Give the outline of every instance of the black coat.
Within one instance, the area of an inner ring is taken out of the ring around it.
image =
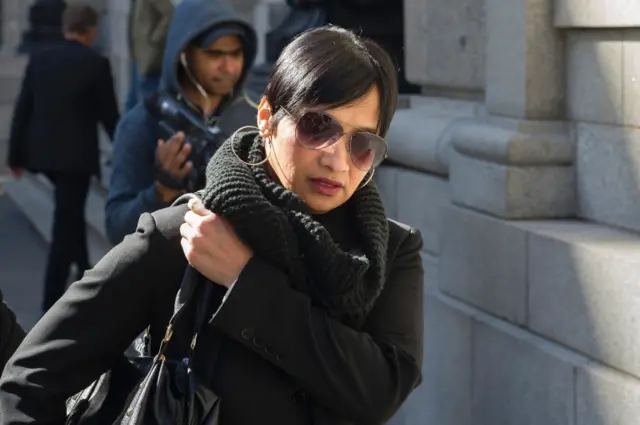
[[[423,339],[423,273],[420,254],[422,239],[417,231],[390,221],[386,285],[361,329],[353,329],[327,317],[324,311],[313,308],[308,296],[291,288],[286,275],[272,264],[253,256],[218,311],[214,305],[208,327],[199,334],[195,360],[195,370],[222,400],[222,425],[276,424],[281,425],[308,424],[310,413],[316,425],[357,424],[382,424],[394,414],[408,395],[420,383]],[[69,289],[27,336],[24,343],[10,362],[0,383],[0,424],[64,424],[64,400],[90,383],[110,364],[151,321],[154,335],[161,335],[171,311],[174,297],[187,264],[179,242],[179,229],[187,206],[176,206],[141,216],[136,232],[128,236]],[[225,293],[216,285],[220,297]]]
[[[58,172],[91,174],[98,175],[100,168],[99,161],[98,126],[100,122],[112,139],[119,116],[109,61],[94,50],[74,41],[66,40],[33,54],[27,66],[20,93],[16,103],[11,127],[8,163],[10,167],[24,168],[36,172]]]
[[[25,335],[25,332],[17,322],[15,314],[3,301],[3,296],[0,290],[0,370],[1,372],[8,360],[13,354],[22,341]]]

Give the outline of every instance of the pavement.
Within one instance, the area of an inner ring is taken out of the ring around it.
[[[41,317],[40,306],[43,289],[43,281],[48,249],[47,244],[35,229],[17,205],[6,195],[0,195],[0,285],[6,302],[16,314],[21,325],[26,329],[30,329]]]
[[[45,178],[27,173],[19,181],[0,175],[0,287],[7,303],[15,312],[22,326],[28,330],[41,318],[40,307],[47,256],[50,242],[53,213],[53,187]],[[91,263],[96,264],[111,248],[104,234],[104,191],[93,188],[89,196],[86,212],[87,222],[87,239]]]
[[[5,183],[5,193],[13,200],[40,235],[47,243],[51,243],[51,232],[54,208],[54,187],[44,176],[25,173],[19,180],[12,180]],[[91,265],[96,263],[112,248],[106,238],[106,232],[104,228],[104,205],[107,191],[99,187],[95,182],[89,192],[85,213],[87,229],[87,240]]]

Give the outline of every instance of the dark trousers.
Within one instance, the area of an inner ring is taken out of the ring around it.
[[[48,173],[47,176],[55,186],[55,207],[52,234],[52,240],[49,253],[45,279],[45,286],[43,304],[43,311],[47,311],[59,298],[66,290],[71,264],[75,264],[80,275],[90,268],[87,244],[85,217],[85,208],[91,176],[84,174],[60,173]]]

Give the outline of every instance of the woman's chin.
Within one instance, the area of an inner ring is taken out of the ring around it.
[[[327,213],[342,205],[342,198],[338,199],[330,198],[313,194],[302,197],[302,198],[313,212],[315,214],[322,214]]]

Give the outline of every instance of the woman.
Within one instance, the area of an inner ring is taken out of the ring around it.
[[[201,201],[142,215],[137,229],[71,288],[34,328],[9,364],[0,386],[2,424],[59,424],[64,420],[64,400],[93,381],[149,323],[157,343],[171,313],[174,296],[188,262],[201,273],[215,290],[207,327],[199,333],[195,356],[195,372],[220,397],[222,425],[272,424],[381,424],[390,418],[421,379],[423,274],[420,257],[421,237],[416,231],[387,219],[371,176],[387,152],[383,137],[390,124],[397,98],[394,65],[380,47],[340,28],[326,27],[304,33],[287,47],[276,64],[258,111],[258,129],[241,129],[227,141],[210,162]]]

